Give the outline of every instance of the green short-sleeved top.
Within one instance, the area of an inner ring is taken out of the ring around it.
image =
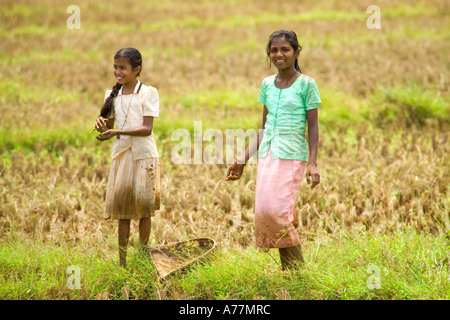
[[[293,159],[308,162],[308,147],[305,136],[305,129],[307,121],[306,112],[319,106],[321,101],[317,85],[314,79],[306,75],[302,74],[290,87],[283,89],[278,89],[275,85],[275,79],[276,75],[269,76],[263,80],[258,101],[262,103],[267,107],[268,113],[266,119],[264,134],[258,150],[258,159],[267,156],[269,148],[271,148],[272,159]]]

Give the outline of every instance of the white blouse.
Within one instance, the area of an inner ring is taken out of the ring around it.
[[[116,128],[120,130],[128,130],[143,126],[143,116],[159,117],[159,98],[157,89],[153,87],[142,84],[139,80],[132,95],[122,95],[122,87],[114,101],[114,107],[109,118],[114,118]],[[131,148],[133,153],[134,160],[136,160],[153,157],[158,157],[158,153],[154,137],[153,130],[150,136],[139,136],[121,135],[115,139],[112,152],[113,159],[123,152]],[[105,94],[105,100],[110,94],[112,90],[108,90]],[[138,93],[139,86],[141,86]]]

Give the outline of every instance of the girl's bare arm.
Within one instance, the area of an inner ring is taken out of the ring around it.
[[[308,167],[306,173],[306,179],[308,184],[312,183],[311,184],[311,188],[313,188],[320,183],[320,175],[317,166],[318,141],[319,137],[318,122],[318,108],[307,111],[308,131],[309,158]],[[309,180],[312,179],[312,181]]]
[[[262,126],[258,132],[257,137],[252,141],[250,145],[246,150],[243,159],[236,159],[233,164],[230,165],[227,174],[226,180],[237,180],[241,177],[245,165],[248,161],[259,148],[259,145],[262,139],[265,127],[266,120],[268,112],[267,108],[264,104],[263,113]]]
[[[96,138],[101,141],[103,141],[108,140],[117,135],[121,135],[142,136],[146,136],[151,135],[153,128],[153,119],[155,118],[148,116],[144,116],[143,119],[143,125],[137,128],[127,130],[123,130],[113,129],[111,128],[105,131],[98,136]],[[109,123],[111,121],[108,121],[108,125]]]

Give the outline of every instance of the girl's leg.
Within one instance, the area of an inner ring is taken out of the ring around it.
[[[151,218],[149,217],[147,218],[141,218],[139,222],[139,240],[141,248],[142,249],[146,249],[149,241],[150,232],[151,228]]]
[[[120,266],[125,267],[126,267],[126,260],[127,248],[129,240],[130,230],[130,219],[119,219],[118,227],[118,231],[119,253],[119,260]]]
[[[281,248],[279,249],[282,268],[284,270],[289,269],[293,269],[299,262],[304,263],[304,261],[300,245],[298,245],[293,247]]]

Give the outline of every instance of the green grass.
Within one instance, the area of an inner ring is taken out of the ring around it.
[[[0,281],[0,298],[5,299],[94,299],[99,296],[106,296],[110,299],[122,299],[125,289],[129,296],[136,298],[155,298],[151,296],[142,296],[141,290],[146,293],[148,287],[155,283],[156,277],[152,276],[153,266],[149,260],[140,257],[140,253],[130,248],[130,268],[126,270],[118,267],[115,258],[108,249],[109,244],[104,241],[93,246],[86,243],[71,244],[67,243],[57,243],[38,241],[34,242],[28,241],[12,241],[2,245],[0,251],[0,267],[2,274]],[[69,268],[74,266],[79,269],[81,287],[77,288],[74,278],[75,273]]]
[[[225,251],[222,257],[207,267],[198,268],[182,280],[184,290],[194,296],[213,297],[223,299],[277,299],[282,296],[297,300],[304,299],[446,299],[450,298],[449,259],[449,241],[443,238],[424,237],[413,233],[406,232],[390,236],[346,235],[339,237],[322,236],[304,250],[306,264],[295,273],[281,272],[278,265],[271,256],[249,249],[243,252],[235,252]],[[374,265],[379,271],[379,289],[369,287],[375,273],[369,268]],[[278,259],[276,251],[272,251],[271,255]],[[227,282],[220,282],[223,278]]]
[[[396,86],[388,88],[381,88],[370,98],[372,102],[373,106],[377,106],[374,117],[378,125],[382,125],[391,124],[403,120],[402,124],[408,127],[415,125],[420,127],[425,126],[428,121],[436,121],[441,124],[450,122],[450,103],[444,98],[439,96],[434,92],[421,88],[416,82],[410,82],[404,86]]]
[[[132,246],[129,250],[128,269],[118,267],[115,241],[109,238],[103,239],[93,246],[83,241],[77,244],[63,243],[20,241],[11,239],[0,246],[0,299],[93,299],[97,298],[120,299],[126,298],[133,299],[289,299],[297,300],[308,299],[388,299],[450,299],[450,241],[444,236],[439,237],[425,236],[407,230],[390,235],[349,234],[341,232],[339,236],[319,235],[314,242],[305,244],[303,249],[306,263],[293,272],[281,271],[277,251],[264,252],[251,246],[244,249],[221,246],[208,260],[194,265],[183,273],[175,274],[160,284],[152,261]],[[80,288],[70,288],[73,273],[67,272],[71,265],[80,269]]]
[[[321,91],[323,101],[319,109],[320,115],[320,124],[328,128],[345,128],[343,139],[353,139],[352,127],[356,124],[364,124],[370,129],[399,126],[400,127],[425,127],[428,123],[432,123],[446,126],[450,123],[450,104],[435,92],[424,89],[414,82],[410,82],[407,86],[396,86],[389,88],[381,88],[365,99],[358,98],[353,95],[324,86]],[[261,124],[262,110],[261,104],[257,102],[255,93],[247,90],[235,91],[222,89],[213,91],[202,91],[174,94],[169,97],[163,97],[161,103],[171,109],[173,117],[162,116],[155,121],[155,134],[162,145],[170,140],[172,132],[177,129],[187,129],[193,136],[194,130],[194,121],[202,121],[202,133],[211,128],[223,131],[230,129],[257,130]],[[33,126],[20,129],[12,128],[0,129],[0,151],[25,150],[34,151],[43,149],[53,152],[63,150],[69,146],[80,148],[84,146],[95,147],[100,143],[94,138],[96,133],[89,129],[89,124],[76,125],[68,130],[67,126],[59,124],[48,128]],[[47,93],[50,98],[54,92],[55,101],[60,102],[70,101],[76,93],[67,93],[67,95],[57,95],[56,91]],[[25,96],[21,95],[20,100],[24,99],[28,102],[38,97],[30,90]],[[9,100],[14,99],[11,89],[5,91],[0,97]]]
[[[14,150],[22,150],[35,152],[45,150],[49,152],[61,152],[70,146],[78,148],[99,146],[100,142],[95,139],[96,132],[88,130],[84,127],[78,128],[77,127],[68,129],[67,127],[55,127],[50,129],[39,128],[27,129],[0,129],[0,152],[5,153],[9,153]]]
[[[18,103],[22,103],[27,104],[41,102],[45,96],[47,103],[58,105],[71,102],[79,101],[81,97],[79,90],[66,90],[62,91],[60,88],[56,88],[45,86],[38,84],[34,86],[26,86],[20,83],[20,81],[12,81],[9,79],[0,81],[0,102],[7,104]],[[35,57],[31,57],[30,60],[33,61],[42,59]],[[53,58],[49,55],[45,55],[47,60]]]

